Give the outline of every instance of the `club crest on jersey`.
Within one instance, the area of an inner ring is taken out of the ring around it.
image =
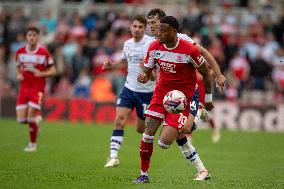
[[[154,58],[158,59],[159,58],[161,57],[161,53],[160,52],[156,52]]]
[[[179,55],[177,55],[177,57],[176,61],[179,62],[183,62],[182,57]]]

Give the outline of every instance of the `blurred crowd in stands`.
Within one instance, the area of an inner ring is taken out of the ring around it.
[[[15,96],[17,91],[17,83],[15,71],[14,52],[21,46],[25,44],[25,28],[30,25],[38,25],[41,29],[41,41],[51,52],[55,61],[58,72],[58,77],[49,80],[47,88],[47,95],[67,98],[76,97],[90,98],[99,102],[114,102],[122,89],[127,71],[125,68],[104,72],[100,69],[104,60],[120,61],[123,43],[131,37],[129,30],[132,15],[123,10],[109,10],[103,14],[98,14],[95,3],[90,8],[87,14],[83,16],[76,12],[69,13],[59,12],[56,17],[51,10],[45,10],[39,18],[25,15],[23,9],[19,8],[15,11],[11,12],[2,7],[0,15],[0,96]],[[186,15],[177,15],[181,24],[181,32],[189,35],[209,50],[218,62],[222,71],[226,75],[228,82],[225,93],[221,95],[216,91],[215,96],[234,100],[241,96],[244,91],[255,90],[264,91],[273,91],[276,98],[283,98],[284,90],[284,12],[277,13],[273,4],[261,7],[250,2],[246,7],[235,9],[234,5],[225,3],[217,9],[210,10],[208,6],[196,1],[189,1]],[[255,9],[262,10],[260,14]]]

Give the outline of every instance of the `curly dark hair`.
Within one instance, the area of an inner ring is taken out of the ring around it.
[[[153,8],[155,9],[152,9],[148,12],[147,17],[148,18],[152,18],[150,17],[157,16],[160,20],[161,18],[166,16],[166,14],[162,9],[158,8]]]
[[[177,19],[175,17],[171,16],[164,16],[166,17],[162,17],[160,21],[160,23],[164,23],[168,24],[173,28],[177,30],[179,29],[179,23]]]

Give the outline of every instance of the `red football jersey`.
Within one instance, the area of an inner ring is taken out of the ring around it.
[[[149,46],[144,66],[146,67],[153,68],[157,64],[159,68],[159,77],[155,91],[160,90],[167,92],[171,90],[179,90],[183,92],[187,96],[193,96],[196,84],[196,76],[195,69],[202,65],[206,60],[201,56],[200,52],[195,45],[190,44],[188,41],[178,38],[177,45],[173,48],[168,48],[157,40],[155,41]]]
[[[37,48],[33,51],[29,50],[27,44],[26,46],[19,48],[16,52],[15,58],[18,66],[20,65],[24,79],[20,82],[20,86],[22,87],[26,87],[41,90],[39,91],[44,91],[45,85],[45,78],[43,77],[36,77],[33,73],[32,71],[28,71],[23,69],[27,68],[29,70],[33,70],[31,69],[35,68],[41,71],[46,71],[47,67],[53,64],[53,60],[48,50],[42,46],[37,44]]]

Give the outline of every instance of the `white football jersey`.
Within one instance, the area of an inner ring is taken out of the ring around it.
[[[132,38],[128,40],[124,43],[123,51],[123,55],[122,59],[127,61],[128,63],[128,73],[126,78],[125,87],[135,92],[153,92],[155,84],[155,82],[153,81],[149,81],[145,84],[139,83],[137,80],[138,74],[142,72],[142,69],[140,65],[140,60],[145,58],[144,57],[144,46],[146,42],[151,41],[154,39],[148,35],[144,35],[144,36],[139,42],[135,42],[133,38]]]

